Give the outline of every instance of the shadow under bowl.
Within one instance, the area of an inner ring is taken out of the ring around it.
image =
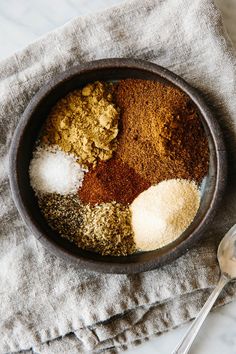
[[[171,262],[186,252],[189,248],[193,247],[195,243],[203,234],[209,224],[212,220],[224,190],[226,178],[226,152],[221,132],[216,120],[199,93],[181,78],[163,67],[144,61],[132,59],[121,59],[115,58],[95,61],[74,67],[62,73],[53,79],[41,89],[36,94],[31,100],[19,122],[12,141],[10,153],[10,182],[13,198],[19,212],[25,223],[39,241],[49,250],[56,255],[76,264],[81,269],[86,269],[106,273],[136,273],[150,270]],[[142,252],[127,256],[118,257],[110,256],[103,256],[77,248],[74,244],[63,238],[48,226],[39,209],[36,197],[30,185],[29,174],[29,165],[38,135],[52,106],[62,97],[72,90],[79,88],[90,82],[98,81],[112,81],[128,78],[153,80],[177,87],[188,95],[196,106],[203,124],[208,141],[210,156],[209,169],[205,181],[199,210],[194,220],[185,232],[175,241],[160,249],[148,252]]]

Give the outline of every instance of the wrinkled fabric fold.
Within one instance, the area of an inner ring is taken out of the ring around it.
[[[102,12],[73,20],[0,63],[0,272],[0,354],[24,350],[28,353],[50,354],[65,353],[70,354],[91,352],[96,353],[115,353],[145,341],[152,336],[174,328],[194,318],[219,278],[219,270],[216,258],[216,251],[219,241],[229,227],[235,223],[236,207],[236,115],[236,63],[234,50],[224,30],[220,14],[211,0],[133,0]],[[110,57],[128,57],[145,59],[163,66],[180,75],[201,92],[222,127],[227,147],[230,165],[227,189],[220,208],[211,226],[198,243],[182,257],[170,264],[156,270],[136,275],[109,275],[83,271],[48,252],[33,236],[20,219],[11,197],[8,179],[8,154],[13,132],[23,112],[33,95],[46,83],[57,74],[75,65],[91,60]],[[231,283],[223,292],[217,305],[225,304],[235,297],[236,283]]]

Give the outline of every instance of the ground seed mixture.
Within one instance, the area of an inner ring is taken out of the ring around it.
[[[99,82],[86,85],[83,89],[76,90],[70,93],[65,97],[58,101],[52,109],[46,122],[43,134],[43,142],[47,144],[54,144],[58,145],[66,152],[74,153],[78,157],[78,162],[85,166],[92,164],[95,165],[98,160],[106,160],[111,158],[113,152],[116,148],[116,137],[118,133],[118,125],[119,111],[112,101],[113,97],[113,85]]]
[[[56,194],[46,194],[39,197],[39,205],[45,218],[50,226],[62,236],[72,241],[79,247],[105,255],[124,256],[135,252],[136,248],[134,241],[131,223],[131,216],[129,208],[116,202],[102,204],[94,206],[81,204],[77,195],[70,195],[64,196]]]
[[[151,184],[155,184],[165,179],[180,178],[194,180],[199,183],[207,172],[209,158],[208,145],[204,130],[196,109],[188,96],[178,89],[158,82],[144,80],[128,79],[119,81],[117,89],[115,93],[117,105],[121,108],[121,112],[120,129],[118,139],[119,148],[116,153],[119,158],[131,167]]]
[[[81,237],[81,241],[85,249],[91,249],[103,255],[123,256],[134,253],[137,250],[134,242],[134,237],[131,225],[131,215],[128,207],[115,202],[110,203],[104,203],[93,206],[87,204],[83,211],[83,222],[80,229],[83,230]]]

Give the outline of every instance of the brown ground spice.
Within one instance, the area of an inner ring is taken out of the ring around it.
[[[126,163],[151,184],[155,184],[165,179],[178,178],[183,178],[193,180],[199,183],[207,172],[209,158],[208,145],[204,130],[196,108],[188,96],[178,89],[158,82],[143,80],[130,79],[126,80],[121,80],[118,84],[115,96],[116,102],[121,110],[120,131],[118,137],[118,148],[115,155],[125,163]]]
[[[112,200],[122,204],[129,204],[142,192],[151,185],[139,175],[135,171],[133,168],[129,167],[127,163],[124,163],[120,160],[113,158],[106,162],[99,162],[97,166],[86,174],[85,175],[82,186],[79,190],[79,197],[82,202],[91,204],[111,202]]]

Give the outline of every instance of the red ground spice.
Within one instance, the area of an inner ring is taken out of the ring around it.
[[[81,202],[92,204],[115,201],[122,204],[130,204],[141,192],[150,187],[150,184],[131,168],[125,163],[123,163],[119,160],[113,158],[105,162],[99,162],[97,166],[86,174],[85,175],[82,187],[78,191]]]

